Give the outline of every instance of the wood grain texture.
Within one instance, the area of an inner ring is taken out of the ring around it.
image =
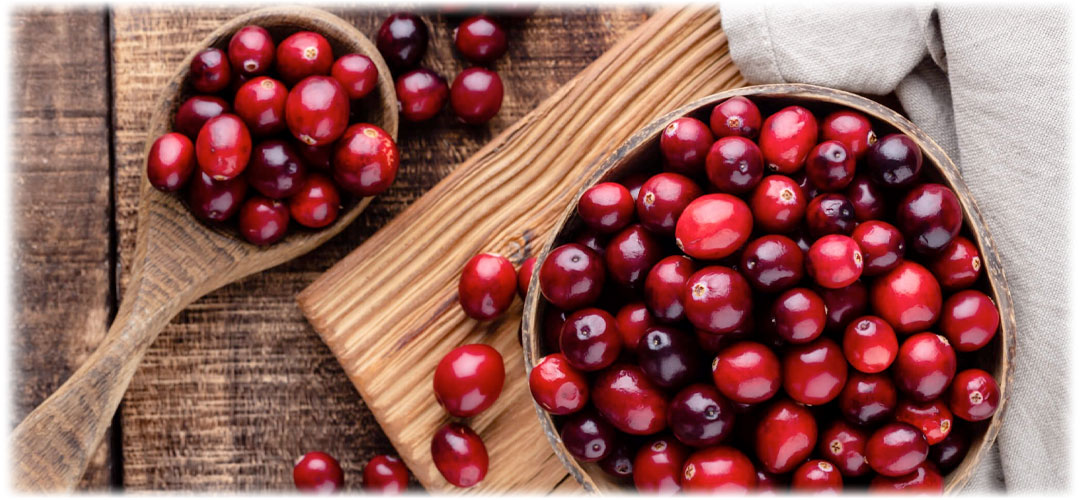
[[[428,390],[431,374],[442,355],[456,345],[477,342],[490,344],[502,353],[507,366],[507,381],[496,405],[471,420],[471,426],[485,439],[492,465],[485,480],[468,492],[567,491],[567,473],[546,441],[531,404],[519,342],[520,302],[501,318],[482,324],[467,318],[457,304],[456,290],[460,269],[471,256],[486,251],[506,255],[517,263],[544,244],[558,219],[599,160],[664,109],[672,109],[695,98],[745,83],[729,59],[716,7],[687,7],[661,10],[533,111],[492,141],[303,292],[299,299],[303,312],[334,353],[399,452],[422,484],[433,491],[453,491],[430,462],[430,439],[435,429],[449,419]]]

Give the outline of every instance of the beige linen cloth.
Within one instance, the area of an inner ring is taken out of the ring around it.
[[[744,0],[721,1],[722,21],[733,59],[747,79],[754,83],[800,82],[871,94],[896,93],[908,117],[941,145],[957,163],[992,232],[1002,258],[1015,307],[1017,338],[1014,380],[1002,430],[994,448],[971,481],[967,490],[1058,491],[1069,489],[1066,380],[1069,376],[1068,275],[1068,125],[1068,9],[1060,6],[982,6],[974,4],[915,5],[799,4],[768,5]]]

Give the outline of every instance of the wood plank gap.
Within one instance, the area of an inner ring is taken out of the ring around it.
[[[108,130],[107,162],[109,166],[108,227],[108,263],[109,293],[107,299],[107,312],[109,325],[115,320],[119,302],[119,265],[119,239],[116,219],[117,213],[117,172],[115,138],[115,85],[113,55],[114,32],[112,19],[113,13],[111,6],[105,4],[102,19],[105,28],[104,44],[106,73],[106,123]],[[122,412],[123,400],[113,416],[109,441],[109,459],[111,464],[110,485],[114,491],[123,491],[123,445]]]

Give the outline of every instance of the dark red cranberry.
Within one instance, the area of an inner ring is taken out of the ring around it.
[[[671,436],[657,438],[648,442],[639,449],[634,460],[633,469],[633,478],[636,489],[639,493],[672,494],[681,490],[681,486],[683,471],[683,465],[689,454],[688,448]]]
[[[825,460],[810,460],[796,469],[792,476],[791,487],[793,492],[806,494],[811,493],[825,493],[838,494],[842,492],[843,486],[843,480],[840,470],[830,462]]]
[[[620,309],[615,317],[616,327],[623,340],[623,346],[629,350],[636,349],[637,342],[649,328],[657,324],[656,319],[649,311],[648,307],[642,302],[633,302],[627,304]]]
[[[883,189],[864,175],[858,175],[847,187],[845,193],[852,205],[855,215],[855,219],[860,222],[884,218],[887,214],[887,205],[886,196]]]
[[[931,463],[925,462],[910,473],[895,477],[890,477],[882,475],[877,476],[870,481],[869,492],[891,495],[920,493],[931,495],[942,495],[944,491],[944,479]]]
[[[331,67],[331,76],[343,86],[349,98],[354,100],[363,98],[372,92],[378,82],[378,70],[374,62],[365,55],[353,53],[344,55],[337,59]]]
[[[857,242],[863,255],[864,261],[863,274],[867,276],[875,276],[891,270],[901,263],[904,256],[904,238],[900,231],[889,223],[874,220],[861,223],[857,226],[852,234],[852,238]]]
[[[879,373],[890,367],[897,355],[899,347],[894,330],[883,320],[874,316],[863,316],[850,322],[844,331],[842,343],[845,356],[852,367],[864,373]]]
[[[449,483],[462,488],[468,488],[482,481],[486,475],[488,469],[489,459],[486,448],[481,438],[469,427],[461,423],[451,422],[445,424],[436,431],[432,439],[431,454],[434,464],[441,474]]]
[[[505,30],[493,19],[483,14],[465,19],[454,32],[454,39],[455,45],[465,58],[475,63],[489,63],[502,56],[507,51],[507,40]]]
[[[375,125],[364,123],[350,125],[337,143],[333,161],[334,179],[345,191],[357,196],[373,196],[383,193],[393,184],[399,167],[400,159],[399,151],[392,137],[382,129]]]
[[[772,403],[761,416],[757,423],[755,445],[756,454],[764,469],[769,472],[779,474],[791,471],[801,464],[812,452],[817,440],[817,425],[814,417],[810,410],[785,398],[781,398]]]
[[[798,402],[809,405],[822,405],[836,398],[844,387],[848,375],[847,364],[840,346],[829,338],[820,338],[808,344],[793,346],[783,355],[783,386],[787,394]]]
[[[921,150],[912,139],[903,134],[895,133],[885,136],[869,147],[866,157],[867,169],[871,177],[880,184],[892,187],[908,186],[916,180],[921,170],[923,156]]]
[[[801,171],[790,175],[790,176],[800,188],[805,196],[805,199],[812,200],[824,193],[810,182],[808,177],[805,171]]]
[[[683,303],[683,293],[686,282],[697,269],[693,261],[685,256],[678,255],[664,258],[654,265],[647,275],[644,284],[644,298],[652,317],[662,322],[671,323],[680,321],[685,318],[685,311]]]
[[[270,70],[275,56],[275,46],[273,40],[267,30],[259,26],[249,25],[238,30],[232,37],[228,46],[228,56],[232,69],[245,76],[254,76],[263,74]]]
[[[725,137],[716,141],[710,149],[706,158],[706,172],[710,181],[720,192],[737,194],[746,192],[754,188],[763,177],[764,168],[760,150],[756,144],[750,140],[743,137]]]
[[[189,77],[193,87],[199,92],[208,93],[216,93],[225,89],[229,85],[232,75],[232,71],[227,56],[222,50],[215,48],[208,48],[199,52],[191,61]]]
[[[842,420],[836,420],[821,433],[818,449],[822,456],[837,466],[842,476],[853,477],[862,476],[871,470],[865,459],[865,449],[868,436],[865,431]]]
[[[433,380],[433,386],[436,399],[451,415],[459,417],[470,417],[478,414],[491,406],[499,396],[503,388],[505,377],[505,368],[502,356],[497,350],[485,344],[470,344],[455,348],[442,358],[435,369]]]
[[[449,86],[444,78],[431,70],[424,68],[417,68],[398,77],[396,84],[396,94],[399,102],[400,112],[405,119],[412,122],[420,122],[434,117],[443,109],[450,93]]]
[[[466,123],[476,125],[486,123],[496,115],[501,107],[504,92],[502,81],[498,74],[485,68],[474,67],[463,70],[454,80],[450,89],[450,104],[457,117]]]
[[[739,136],[751,139],[756,138],[760,131],[762,122],[762,116],[757,106],[744,96],[734,96],[722,102],[714,107],[710,115],[710,129],[717,138],[733,136]]]
[[[930,328],[938,319],[942,306],[942,297],[940,288],[935,278],[926,268],[914,262],[905,260],[895,268],[875,279],[870,288],[870,300],[874,314],[886,320],[899,334],[909,334]]]
[[[929,268],[933,273],[942,287],[947,290],[955,290],[969,287],[975,283],[980,274],[982,263],[977,247],[967,237],[957,236],[942,252],[930,261]]]
[[[584,246],[570,242],[551,251],[541,265],[539,278],[541,291],[546,299],[558,308],[565,310],[575,310],[590,305],[598,299],[603,289],[605,278],[604,265],[599,255]]]
[[[221,181],[214,180],[208,175],[202,172],[196,172],[190,182],[188,190],[188,205],[191,212],[199,219],[209,222],[224,222],[233,216],[240,208],[246,192],[247,185],[242,178],[237,178]]]
[[[751,492],[757,485],[756,471],[752,462],[739,450],[726,446],[717,446],[696,451],[688,457],[683,467],[682,488],[689,494],[743,494]]]
[[[812,148],[806,161],[806,170],[805,174],[809,182],[818,189],[829,192],[841,191],[853,180],[855,172],[855,157],[841,142],[834,140],[827,140]]]
[[[598,411],[620,431],[635,435],[647,435],[656,433],[666,428],[668,402],[663,392],[649,380],[644,371],[636,365],[622,364],[615,364],[600,373],[594,381],[591,390],[592,401]]]
[[[289,217],[288,207],[280,201],[256,196],[247,200],[241,207],[238,218],[238,225],[241,235],[249,242],[256,245],[268,245],[278,241],[285,236],[288,227]]]
[[[646,228],[659,234],[671,235],[675,233],[676,224],[681,214],[692,201],[702,195],[702,189],[689,178],[679,174],[671,173],[662,173],[649,178],[641,187],[636,203],[636,211],[639,219]]]
[[[330,179],[318,173],[311,173],[306,178],[299,191],[288,199],[290,213],[293,220],[306,227],[313,228],[322,228],[334,222],[337,218],[340,207],[340,195]]]
[[[704,260],[718,260],[731,255],[747,241],[753,226],[753,216],[745,202],[734,196],[722,193],[703,195],[690,203],[678,218],[675,231],[676,243],[681,250],[693,258]]]
[[[919,402],[927,402],[940,396],[945,392],[956,373],[956,357],[955,352],[945,337],[928,332],[911,335],[901,344],[893,370],[898,388],[907,396]]]
[[[669,407],[668,420],[669,426],[677,439],[690,446],[701,447],[717,445],[730,435],[734,427],[735,414],[733,409],[725,398],[712,385],[697,383],[686,387],[674,396]]]
[[[614,318],[608,312],[595,308],[584,308],[570,315],[564,323],[560,337],[560,348],[573,368],[585,371],[599,370],[611,365],[617,359],[622,347],[622,340],[616,327]]]
[[[636,349],[639,365],[651,382],[665,389],[677,389],[693,381],[698,375],[700,362],[695,339],[685,332],[669,327],[658,326],[650,328],[639,340]]]
[[[420,61],[427,49],[429,34],[426,24],[416,15],[406,12],[399,12],[391,15],[382,23],[377,35],[376,42],[378,50],[391,68],[397,70],[402,70],[412,68]]]
[[[343,472],[337,460],[323,452],[315,451],[307,453],[296,460],[293,470],[293,476],[294,484],[299,491],[310,493],[332,493],[342,489],[344,480]]]
[[[252,79],[241,86],[236,94],[233,107],[236,113],[245,123],[249,128],[251,133],[257,136],[271,135],[285,130],[285,109],[288,90],[281,82],[265,76],[260,76]]]
[[[897,225],[907,238],[914,250],[923,254],[934,255],[944,250],[958,234],[962,223],[962,214],[960,202],[949,187],[939,184],[922,184],[912,189],[905,197],[898,208],[897,217]]]
[[[288,95],[286,102],[285,118],[289,129],[296,138],[309,145],[320,146],[329,144],[341,137],[348,124],[349,103],[343,87],[334,78],[323,76],[310,76],[294,86]]]
[[[714,383],[723,395],[734,402],[750,404],[763,402],[773,397],[779,390],[782,382],[780,362],[772,350],[757,342],[739,341],[725,348],[718,353],[712,364],[712,376]]]
[[[791,106],[784,108],[765,119],[759,141],[763,156],[770,171],[787,174],[793,173],[802,168],[810,151],[817,142],[818,126],[816,119],[810,111],[800,106]]]
[[[533,398],[539,406],[550,413],[557,415],[565,415],[577,412],[585,406],[589,399],[588,383],[584,375],[569,364],[565,356],[559,352],[544,357],[530,372],[529,377],[530,390]]]
[[[807,271],[817,284],[823,287],[832,289],[846,287],[857,281],[863,270],[863,257],[858,245],[852,238],[843,235],[833,234],[822,237],[814,242],[807,255]]]
[[[363,489],[369,492],[383,494],[401,494],[406,492],[408,488],[409,471],[398,457],[391,455],[377,455],[366,464],[363,470]]]
[[[517,287],[518,293],[523,300],[526,297],[528,289],[532,276],[537,258],[535,255],[524,260],[517,272]]]
[[[193,96],[185,101],[178,109],[174,119],[176,130],[192,140],[196,139],[204,124],[211,119],[220,115],[231,111],[227,102],[220,98],[211,96]]]
[[[955,349],[961,352],[969,352],[979,349],[988,344],[996,334],[1000,321],[1000,317],[997,309],[990,297],[983,293],[973,290],[965,290],[955,294],[945,301],[942,312],[939,327]]]
[[[176,132],[163,135],[155,140],[150,150],[147,162],[147,175],[152,186],[159,190],[166,192],[176,191],[185,186],[195,170],[196,164],[195,145],[185,136]]]
[[[751,315],[752,307],[751,289],[744,278],[734,270],[720,266],[708,266],[694,273],[687,282],[683,292],[683,301],[686,317],[695,327],[714,334],[726,334],[734,331]]]
[[[914,471],[926,459],[929,449],[926,439],[918,429],[906,423],[893,422],[885,425],[874,432],[868,440],[866,448],[867,460],[872,469],[879,474],[891,477],[901,476]]]
[[[262,142],[256,145],[252,153],[250,162],[245,171],[247,182],[260,193],[270,198],[277,199],[287,198],[298,192],[306,175],[306,170],[300,158],[295,151],[287,142],[275,139]]]
[[[633,221],[635,213],[635,205],[634,200],[629,190],[621,184],[613,182],[604,182],[591,187],[583,193],[578,202],[578,214],[587,225],[596,230],[603,233],[613,233],[621,230]]]
[[[234,114],[223,114],[207,121],[198,136],[196,143],[196,155],[200,170],[218,181],[233,179],[240,175],[247,166],[251,155],[252,143],[250,134],[245,124]]]
[[[288,37],[278,45],[276,53],[276,70],[286,84],[294,84],[308,77],[316,75],[329,75],[334,61],[331,48],[327,40],[320,34],[309,31],[300,31]]]
[[[908,423],[921,431],[929,444],[934,445],[945,439],[952,429],[952,413],[940,398],[926,403],[918,403],[910,401],[904,401],[900,403],[895,412],[895,419],[900,422]]]
[[[755,333],[755,322],[753,316],[750,316],[733,331],[725,334],[715,334],[695,328],[694,331],[696,337],[701,348],[711,355],[715,354],[733,342],[747,338]]]
[[[590,410],[576,413],[568,418],[562,425],[560,432],[561,439],[568,452],[575,458],[582,462],[596,462],[606,457],[614,448],[616,437],[616,432],[613,426],[594,412]]]
[[[796,243],[789,238],[781,235],[766,235],[751,241],[746,245],[742,253],[739,270],[756,291],[773,293],[788,289],[801,281],[804,275],[804,258],[803,253]]]
[[[804,193],[797,183],[789,177],[781,175],[771,175],[763,179],[753,191],[749,202],[753,215],[755,228],[768,233],[788,233],[795,229],[802,221],[806,212],[807,200]]]
[[[222,92],[227,94],[235,96],[236,92],[245,84],[257,76],[250,76],[242,74],[235,74],[231,80],[229,86]]]
[[[334,145],[316,146],[308,145],[297,139],[291,137],[290,141],[293,148],[301,157],[304,163],[308,168],[325,173],[330,173],[332,169],[332,160],[334,152]]]
[[[621,180],[621,184],[628,189],[636,206],[641,188],[650,177],[643,173],[634,173]]]
[[[860,279],[845,287],[834,289],[816,287],[815,291],[821,296],[826,306],[827,316],[826,331],[840,332],[854,319],[866,313],[868,302],[868,294],[867,289]]]
[[[817,338],[823,332],[826,325],[826,307],[821,297],[808,288],[792,288],[781,294],[773,303],[772,312],[777,334],[786,341],[795,344],[802,344],[810,342]]]
[[[786,476],[778,474],[774,474],[759,468],[756,472],[757,480],[756,493],[762,495],[772,494],[777,495],[788,492],[789,486],[789,482]]]
[[[991,418],[997,410],[1000,400],[1000,391],[997,383],[991,374],[981,369],[968,369],[957,374],[948,392],[949,407],[957,417],[972,422],[981,421]]]
[[[569,313],[550,306],[545,308],[543,319],[543,345],[547,352],[557,352],[560,348],[559,344],[562,328]]]
[[[465,313],[471,318],[483,321],[495,318],[505,313],[513,301],[517,286],[517,276],[512,264],[505,256],[488,253],[483,253],[475,256],[467,262],[460,276],[458,289],[459,301]]]
[[[684,116],[673,121],[665,127],[661,134],[660,141],[660,147],[664,162],[664,169],[670,171],[692,177],[698,176],[704,172],[706,158],[713,143],[714,139],[709,127],[699,120]]]
[[[621,482],[625,482],[632,481],[634,470],[634,459],[638,449],[638,445],[625,437],[627,436],[620,436],[616,438],[614,447],[608,455],[597,463],[603,471],[613,478]]]
[[[872,144],[877,143],[877,138],[867,117],[860,113],[848,110],[840,110],[830,114],[822,121],[820,135],[821,139],[827,141],[838,141],[843,144],[853,158],[859,159],[863,157]]]
[[[851,235],[856,226],[856,222],[854,218],[854,210],[848,199],[839,194],[827,193],[813,198],[806,208],[806,221],[811,236],[819,238],[829,234],[836,234]]]
[[[885,374],[868,374],[857,372],[852,372],[838,399],[841,413],[848,422],[861,426],[866,426],[879,424],[891,416],[897,404],[897,391],[892,381]]]
[[[583,246],[591,250],[601,256],[604,254],[608,239],[608,236],[595,231],[587,227],[583,227],[576,235],[573,242]]]
[[[930,447],[928,461],[935,464],[942,473],[949,473],[959,465],[967,455],[971,443],[969,435],[961,429],[954,429],[939,443]]]

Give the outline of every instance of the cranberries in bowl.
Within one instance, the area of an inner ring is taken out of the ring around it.
[[[640,322],[613,321],[619,339],[637,339],[636,345],[623,345],[610,368],[577,371],[581,399],[551,415],[549,402],[535,407],[557,456],[586,490],[613,491],[656,484],[652,444],[663,441],[685,452],[669,455],[664,491],[698,491],[704,481],[719,491],[801,491],[863,489],[871,483],[918,487],[904,478],[914,470],[943,470],[944,479],[929,486],[938,493],[960,489],[997,434],[1006,397],[1015,326],[1007,284],[986,226],[955,165],[929,137],[897,113],[873,101],[844,92],[809,85],[785,84],[741,88],[706,97],[660,118],[631,137],[595,171],[564,214],[535,265],[573,249],[600,266],[589,277],[591,295],[579,301],[550,303],[580,280],[556,268],[533,277],[526,296],[522,330],[527,372],[547,355],[562,355],[561,345],[543,341],[547,322],[586,309],[613,316],[640,309]],[[581,411],[616,427],[615,438],[607,448],[638,459],[628,474],[598,466],[606,456],[581,460],[559,440],[561,426]],[[611,263],[608,239],[584,249],[581,238],[633,227],[641,244],[634,258],[646,278],[644,288],[620,279],[627,257]],[[665,205],[664,224],[639,195],[631,211],[623,193],[671,183],[679,179],[678,202]],[[945,441],[952,432],[970,437],[970,450],[941,469],[924,444]],[[697,169],[671,161],[723,149],[738,137],[740,151]],[[699,128],[698,142],[664,140],[673,123]],[[705,472],[693,457],[726,456],[727,472]],[[904,443],[881,446],[897,428],[906,431]],[[861,409],[876,411],[874,419],[859,419]],[[614,194],[597,204],[601,192]],[[670,272],[675,261],[684,272]]]

